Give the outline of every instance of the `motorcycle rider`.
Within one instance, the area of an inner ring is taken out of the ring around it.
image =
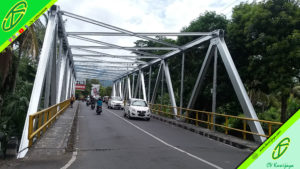
[[[96,101],[94,97],[95,96],[91,96],[90,103],[91,101],[91,109],[94,105],[95,107],[95,103]]]
[[[90,96],[88,95],[86,99],[86,105],[88,106],[90,103]]]
[[[99,97],[97,101],[97,111],[98,113],[98,109],[101,108],[102,110],[102,102],[103,104],[101,97]]]

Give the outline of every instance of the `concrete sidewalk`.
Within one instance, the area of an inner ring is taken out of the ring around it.
[[[71,139],[71,131],[75,117],[78,106],[79,105],[77,101],[73,103],[73,108],[69,107],[63,114],[59,116],[55,123],[46,131],[45,135],[42,135],[41,139],[39,140],[35,143],[33,145],[28,152],[26,156],[26,158],[31,159],[43,158],[47,158],[47,156],[55,156],[64,154],[68,146],[69,139]]]
[[[4,165],[0,166],[0,169],[20,168],[25,169],[44,168],[42,169],[53,168],[59,168],[65,165],[65,164],[70,158],[72,154],[67,152],[72,150],[74,135],[76,131],[76,124],[79,102],[77,101],[73,103],[73,108],[67,108],[65,112],[58,117],[57,119],[40,139],[35,142],[26,155],[23,159],[10,160],[4,163]]]

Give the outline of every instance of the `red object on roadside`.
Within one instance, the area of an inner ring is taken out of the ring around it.
[[[84,91],[86,87],[86,85],[82,84],[76,84],[75,89],[78,90]]]

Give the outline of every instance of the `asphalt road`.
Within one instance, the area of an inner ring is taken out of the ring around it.
[[[73,169],[80,169],[84,168],[89,169],[156,169],[176,169],[201,168],[205,169],[216,168],[234,168],[247,157],[250,153],[249,151],[241,150],[207,138],[189,131],[152,119],[150,121],[138,120],[139,119],[131,120],[123,117],[123,111],[107,109],[105,103],[103,112],[100,116],[95,114],[95,110],[92,110],[83,103],[81,103],[80,110],[78,116],[78,124],[77,153],[69,163],[68,168]]]

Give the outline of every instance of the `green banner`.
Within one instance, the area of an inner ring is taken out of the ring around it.
[[[240,169],[263,169],[265,168],[270,169],[274,168],[279,169],[296,169],[300,168],[300,158],[299,154],[300,150],[300,133],[299,135],[300,127],[300,110],[299,110],[285,123],[269,138],[252,154],[237,168]]]
[[[1,0],[0,5],[1,3],[0,20],[0,52],[1,52],[31,25],[57,1],[58,0]]]

